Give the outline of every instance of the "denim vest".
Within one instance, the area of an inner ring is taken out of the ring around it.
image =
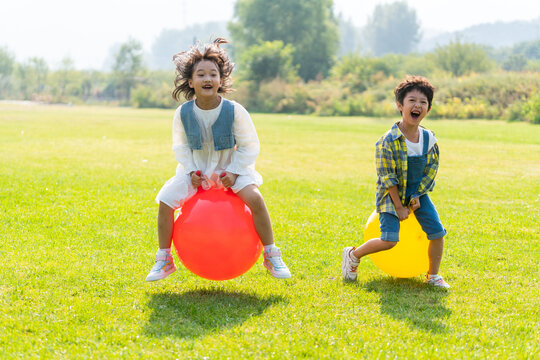
[[[218,117],[212,126],[212,132],[214,144],[214,149],[217,151],[233,148],[235,145],[235,141],[233,133],[234,111],[234,105],[229,101],[223,98],[222,99],[222,107]],[[199,123],[196,118],[195,113],[193,108],[194,104],[194,99],[183,104],[181,108],[181,119],[187,138],[189,146],[192,150],[202,150],[202,137]]]

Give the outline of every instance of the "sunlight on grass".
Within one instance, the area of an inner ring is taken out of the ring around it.
[[[362,242],[364,225],[374,206],[375,170],[373,157],[375,141],[392,125],[393,119],[339,118],[259,114],[252,115],[262,144],[257,166],[266,181],[261,188],[273,221],[276,240],[294,277],[280,282],[267,275],[260,261],[246,274],[228,282],[214,282],[198,278],[182,268],[164,282],[144,283],[157,245],[155,194],[175,170],[170,131],[173,112],[166,110],[141,110],[115,108],[0,105],[1,192],[0,353],[1,358],[265,358],[412,358],[416,359],[493,358],[536,358],[540,352],[538,323],[540,308],[538,283],[540,211],[540,126],[492,121],[426,121],[424,125],[435,131],[441,150],[441,165],[433,198],[448,232],[441,273],[453,288],[448,292],[424,287],[421,277],[397,280],[378,270],[368,258],[360,263],[358,283],[350,284],[341,281],[341,248]]]

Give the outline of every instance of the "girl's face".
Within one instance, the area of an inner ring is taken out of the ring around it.
[[[405,96],[403,100],[403,104],[397,103],[397,107],[402,113],[402,120],[405,124],[418,126],[422,120],[428,113],[430,109],[428,101],[427,96],[418,90],[414,89],[412,91],[408,92]]]
[[[213,61],[207,60],[202,60],[196,64],[191,78],[188,82],[190,87],[194,89],[195,94],[197,98],[208,98],[217,97],[218,91],[222,84],[222,82],[218,66]]]

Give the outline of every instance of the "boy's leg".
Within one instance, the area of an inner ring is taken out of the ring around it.
[[[430,240],[428,249],[429,263],[429,269],[428,274],[434,275],[438,274],[440,265],[442,258],[444,243],[444,238],[440,238],[438,239]]]
[[[399,239],[399,219],[394,215],[387,213],[380,213],[379,217],[381,232],[381,238],[374,238],[367,241],[357,248],[351,247],[347,247],[343,250],[342,257],[342,275],[345,280],[356,280],[357,276],[357,267],[360,260],[363,256],[393,248],[397,243]]]
[[[444,245],[444,237],[446,233],[435,207],[428,195],[422,195],[420,198],[420,207],[415,210],[415,215],[423,230],[427,235],[430,242],[428,248],[429,266],[428,273],[426,276],[426,282],[432,285],[447,288],[451,287],[443,280],[442,276],[438,275],[443,253]]]
[[[379,213],[379,218],[381,233],[381,238],[374,238],[369,240],[357,248],[352,252],[355,257],[359,259],[366,255],[377,252],[391,249],[396,245],[399,240],[399,235],[400,223],[398,217],[389,213]]]
[[[396,241],[391,241],[383,240],[379,238],[374,238],[369,240],[357,248],[352,251],[352,253],[356,258],[360,259],[364,256],[374,253],[390,249],[394,247],[397,243]]]
[[[172,235],[174,222],[174,209],[162,202],[159,203],[158,218],[158,236],[159,248],[155,256],[155,261],[154,265],[146,278],[146,281],[154,281],[164,279],[175,271],[177,270],[172,257],[171,250]]]
[[[275,278],[289,278],[291,275],[289,270],[282,260],[281,257],[281,252],[279,248],[275,247],[270,216],[261,193],[260,192],[257,186],[252,184],[245,187],[236,193],[246,204],[251,210],[255,227],[258,234],[264,247],[264,259],[263,264]]]

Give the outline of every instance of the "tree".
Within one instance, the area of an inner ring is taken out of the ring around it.
[[[74,61],[69,57],[65,57],[61,60],[58,70],[51,74],[50,84],[52,88],[51,93],[54,102],[66,102],[68,94],[68,87],[73,83],[76,76],[75,71]]]
[[[113,72],[117,88],[120,92],[119,97],[129,101],[132,88],[135,86],[137,78],[141,74],[144,69],[142,44],[139,41],[132,39],[122,44],[115,56],[115,61],[113,67]]]
[[[247,51],[243,53],[242,64],[242,77],[254,81],[257,88],[262,81],[276,78],[280,78],[286,80],[293,80],[297,77],[295,67],[292,65],[294,48],[292,45],[284,45],[282,41],[264,42],[263,44],[251,46]]]
[[[35,92],[40,93],[44,90],[47,80],[49,69],[45,59],[36,57],[33,57],[29,59],[30,68],[32,69],[33,76],[35,76],[36,86]]]
[[[333,63],[339,44],[339,39],[337,22],[333,14],[332,0],[238,0],[235,5],[234,20],[228,25],[233,39],[236,51],[240,56],[250,47],[264,42],[281,41],[286,45],[292,45],[294,49],[293,58],[293,65],[298,66],[298,73],[304,80],[308,80],[327,75]]]
[[[355,54],[350,54],[343,57],[341,62],[333,68],[333,72],[335,76],[349,88],[355,92],[363,92],[376,83],[380,79],[385,79],[392,74],[393,70],[385,60],[381,58],[362,57]]]
[[[511,54],[502,64],[502,68],[507,71],[523,71],[527,65],[527,61],[526,57],[521,54]]]
[[[340,43],[338,52],[338,56],[341,58],[342,56],[350,54],[359,52],[361,49],[360,36],[360,32],[358,28],[350,21],[344,19],[341,15],[338,17],[339,33]]]
[[[368,20],[365,30],[366,39],[375,56],[379,56],[389,53],[406,54],[414,50],[415,44],[419,41],[420,37],[419,31],[420,27],[415,9],[409,8],[407,3],[403,1],[393,3],[376,5],[373,14]]]
[[[433,54],[435,61],[440,68],[451,73],[455,76],[460,76],[468,74],[472,72],[485,72],[491,69],[493,65],[493,63],[488,57],[487,53],[483,47],[476,44],[462,43],[459,38],[445,46],[436,48]]]
[[[525,119],[530,122],[536,124],[540,124],[540,90],[538,90],[532,94],[525,104],[524,104],[522,109],[522,113]]]
[[[198,41],[205,43],[219,37],[229,38],[226,22],[210,22],[205,24],[196,24],[181,30],[175,29],[163,29],[152,45],[150,61],[150,65],[152,69],[170,70],[174,70],[174,65],[172,59],[173,55],[177,53],[188,49]]]
[[[0,47],[0,98],[3,98],[9,95],[11,86],[11,76],[15,67],[15,61],[14,57],[6,48]]]

